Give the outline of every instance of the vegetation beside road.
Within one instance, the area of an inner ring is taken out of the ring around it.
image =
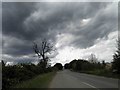
[[[21,82],[23,83],[18,84],[14,87],[12,88],[48,88],[49,84],[56,73],[57,72],[52,72],[44,74],[43,74],[36,77],[32,79],[25,81]]]
[[[99,70],[87,71],[83,71],[82,73],[90,74],[94,75],[107,77],[110,78],[115,78],[120,79],[120,74],[118,74],[112,73],[112,71],[104,69],[103,70]]]
[[[80,59],[76,60],[76,59],[72,61],[71,62],[64,65],[65,69],[68,69],[79,72],[90,74],[102,76],[115,78],[119,78],[120,80],[120,39],[118,42],[118,46],[117,50],[114,54],[113,57],[113,61],[109,63],[107,63],[103,60],[102,62],[98,62],[101,60],[98,60],[94,54],[91,54],[90,58],[89,59],[89,60]]]
[[[43,67],[43,64],[45,63],[41,62],[36,65],[35,65],[31,63],[18,64],[10,66],[8,65],[9,66],[5,66],[4,62],[2,60],[2,69],[3,67],[2,73],[3,71],[2,76],[3,76],[2,81],[2,88],[5,90],[5,89],[14,88],[44,88],[42,87],[47,88],[47,86],[51,80],[54,76],[57,71],[61,69],[60,67],[59,69],[59,65],[61,68],[62,64],[58,64],[60,63],[54,65],[53,67],[46,67],[48,68]]]
[[[3,61],[2,62],[2,78],[3,76],[2,81],[2,87],[3,89],[7,89],[12,87],[16,85],[17,84],[22,82],[33,78],[39,75],[46,73],[52,72],[53,70],[53,68],[51,67],[45,68],[41,66],[43,65],[42,62],[37,65],[35,65],[31,63],[20,64],[9,66],[10,65],[6,66],[5,65]]]
[[[106,65],[105,66],[101,63],[89,63],[91,62],[84,60],[82,60],[78,59],[80,60],[75,60],[71,61],[68,65],[67,63],[67,68],[66,67],[66,66],[65,64],[65,69],[67,69],[69,69],[73,71],[83,73],[95,75],[108,77],[113,78],[119,78],[120,80],[120,74],[116,72],[114,74],[112,67],[111,68],[107,68],[105,67]]]

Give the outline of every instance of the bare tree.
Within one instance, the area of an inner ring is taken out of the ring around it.
[[[98,61],[95,55],[96,54],[91,54],[89,58],[89,62],[92,63],[98,63]]]
[[[49,59],[48,54],[52,54],[50,53],[55,50],[52,44],[50,43],[45,39],[43,40],[42,40],[41,44],[38,48],[38,44],[34,42],[33,48],[38,57],[39,57],[40,61],[40,62],[44,62],[47,66],[47,63]]]

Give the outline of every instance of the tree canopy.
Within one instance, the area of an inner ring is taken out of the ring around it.
[[[49,59],[48,54],[47,56],[48,52],[50,55],[53,50],[54,52],[54,48],[52,44],[45,39],[43,41],[42,39],[40,46],[38,46],[38,45],[35,41],[33,47],[34,51],[37,55],[39,57],[40,61],[39,63],[44,63],[44,66],[45,68]]]
[[[119,37],[117,50],[113,56],[113,62],[112,66],[114,70],[117,70],[117,73],[120,73],[120,39]]]

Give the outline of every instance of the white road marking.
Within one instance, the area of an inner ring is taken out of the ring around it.
[[[82,83],[87,85],[98,90],[100,90],[98,88],[85,82],[82,82]]]

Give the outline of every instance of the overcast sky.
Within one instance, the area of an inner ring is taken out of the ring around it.
[[[46,2],[35,3],[29,2],[16,2],[18,3],[12,2],[3,2],[2,5],[2,39],[3,49],[2,47],[3,52],[2,57],[3,55],[3,60],[10,62],[8,63],[27,62],[37,62],[37,58],[32,48],[33,44],[33,40],[39,43],[41,39],[46,38],[47,40],[52,42],[55,46],[57,50],[51,57],[51,63],[53,64],[57,62],[59,62],[63,64],[69,62],[74,59],[78,59],[82,58],[84,59],[88,59],[91,53],[95,54],[99,61],[105,60],[107,62],[111,62],[112,60],[112,55],[113,55],[115,51],[117,46],[116,42],[118,35],[118,4],[114,2],[115,3],[101,2],[71,2],[67,3],[64,2],[60,3],[50,2],[52,3]]]

